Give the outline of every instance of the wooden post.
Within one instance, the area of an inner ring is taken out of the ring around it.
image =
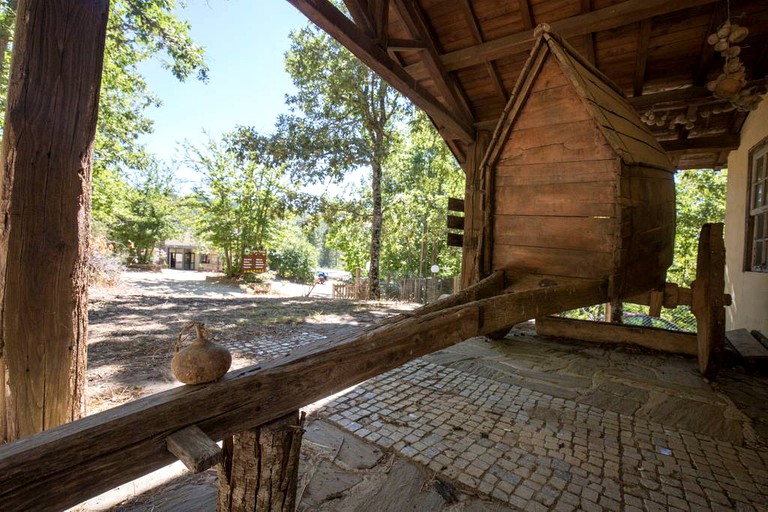
[[[87,281],[86,264],[90,216],[91,160],[96,124],[109,1],[48,0],[21,0],[18,4],[1,159],[0,200],[0,282],[0,374],[4,374],[3,398],[0,402],[0,442],[26,436],[78,418],[83,414],[87,327]]]
[[[219,468],[219,491],[217,503],[217,512],[294,512],[296,508],[296,497],[299,459],[305,414],[295,411],[270,423],[225,439],[223,450],[223,461]]]
[[[487,221],[486,210],[492,208],[487,185],[488,177],[482,174],[491,175],[490,171],[483,173],[480,165],[489,144],[490,134],[486,131],[478,131],[475,144],[471,144],[468,150],[468,157],[464,167],[466,178],[465,190],[464,231],[461,273],[462,281],[462,288],[466,288],[478,282],[490,274],[491,268],[483,269],[487,262],[486,253],[490,254],[489,240],[484,239],[491,233],[490,226],[486,226]]]

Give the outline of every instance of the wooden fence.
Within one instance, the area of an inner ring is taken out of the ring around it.
[[[411,278],[381,283],[382,297],[387,299],[426,304],[433,302],[443,295],[449,295],[458,291],[459,282],[457,278],[442,279],[428,278]],[[333,284],[333,298],[357,300],[364,300],[368,298],[368,283],[366,279],[359,282]]]

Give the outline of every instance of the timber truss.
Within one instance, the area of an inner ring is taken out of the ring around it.
[[[723,60],[705,40],[727,17],[725,3],[715,0],[631,0],[603,2],[596,0],[471,0],[432,1],[416,0],[344,0],[349,16],[337,9],[329,0],[287,0],[312,21],[343,44],[362,61],[425,111],[432,119],[458,159],[464,165],[478,130],[493,130],[531,48],[536,24],[545,23],[577,49],[588,61],[619,85],[639,114],[650,111],[669,120],[679,116],[695,121],[691,125],[667,123],[650,128],[678,168],[708,167],[719,168],[726,164],[727,153],[739,145],[739,133],[748,113],[728,108],[728,101],[714,97],[704,85],[722,72]],[[768,72],[768,4],[759,0],[732,0],[730,14],[751,30],[740,57],[746,66],[750,86],[763,86]]]

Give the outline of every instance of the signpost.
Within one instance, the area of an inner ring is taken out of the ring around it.
[[[243,274],[253,274],[262,273],[267,270],[267,252],[264,250],[253,250],[249,248],[246,248],[243,255],[241,268]]]

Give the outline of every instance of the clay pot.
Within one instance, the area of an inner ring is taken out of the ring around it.
[[[175,354],[171,363],[173,375],[181,382],[187,384],[201,384],[218,380],[228,371],[232,360],[230,352],[225,348],[217,345],[210,341],[209,334],[203,322],[193,322],[182,328],[175,345]],[[190,332],[193,327],[196,333],[196,338],[188,347],[180,348],[184,338]]]

